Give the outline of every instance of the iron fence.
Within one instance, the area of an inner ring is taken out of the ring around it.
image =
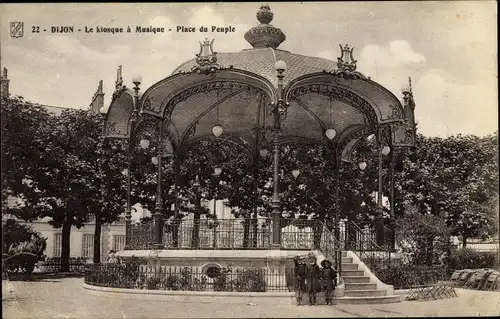
[[[209,291],[232,292],[258,292],[281,291],[293,291],[295,282],[294,269],[287,268],[274,271],[264,268],[227,268],[209,267],[205,269],[198,267],[182,267],[139,265],[129,264],[110,264],[88,265],[85,271],[85,283],[96,286],[120,288],[178,291]]]
[[[57,273],[61,271],[61,257],[47,257],[44,261],[39,263],[40,272],[45,273]],[[69,258],[69,272],[76,272],[83,273],[85,269],[87,263],[87,259],[82,257],[75,258]]]
[[[142,223],[130,225],[130,230],[129,237],[127,243],[127,248],[134,250],[144,250],[153,249],[154,243],[154,225],[153,221],[146,221]]]
[[[170,249],[269,249],[272,237],[270,220],[265,218],[253,219],[209,219],[203,218],[198,220],[190,219],[171,219],[166,221],[164,229],[163,243],[165,248]]]
[[[272,240],[272,224],[269,218],[247,219],[211,219],[201,218],[199,219],[170,219],[165,222],[163,229],[163,246],[168,249],[270,249]],[[280,222],[281,232],[281,249],[306,250],[319,249],[322,241],[330,235],[325,233],[325,223],[317,220],[289,219],[281,218]],[[127,249],[142,250],[154,249],[154,221],[149,221],[141,224],[131,225]]]

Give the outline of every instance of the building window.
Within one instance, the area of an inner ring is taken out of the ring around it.
[[[61,257],[62,243],[62,234],[60,233],[56,233],[54,236],[54,247],[53,256],[56,257]]]
[[[82,243],[83,241],[82,257],[93,257],[94,235],[92,234],[84,234]]]
[[[125,246],[125,240],[126,236],[124,235],[114,235],[113,238],[113,250],[117,252],[118,251],[123,250]]]

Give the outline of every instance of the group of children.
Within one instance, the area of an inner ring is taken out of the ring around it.
[[[296,289],[297,305],[301,305],[304,292],[307,292],[309,305],[316,305],[316,294],[322,290],[325,292],[325,304],[330,305],[332,304],[332,294],[336,286],[337,274],[336,270],[332,267],[332,263],[326,259],[321,262],[322,269],[317,264],[317,258],[311,254],[306,257],[304,256],[298,256],[294,258],[295,265]]]

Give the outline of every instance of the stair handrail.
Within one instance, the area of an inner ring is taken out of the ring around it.
[[[349,246],[352,250],[365,264],[370,270],[377,275],[377,266],[374,261],[379,255],[376,254],[382,254],[383,263],[384,261],[387,264],[382,266],[390,267],[391,250],[385,247],[380,246],[369,236],[365,236],[364,230],[358,225],[353,221],[351,221],[350,224],[358,234],[362,234],[362,236],[356,236],[361,239],[361,244],[360,249],[352,249],[352,246]],[[370,249],[364,249],[367,244]],[[357,239],[354,244],[358,244]],[[347,227],[346,232],[350,230]],[[346,244],[349,245],[349,242],[346,241]]]

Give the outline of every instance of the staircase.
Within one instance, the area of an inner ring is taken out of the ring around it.
[[[366,266],[361,265],[353,260],[352,252],[343,251],[341,260],[342,264],[341,276],[345,284],[338,286],[334,294],[333,303],[336,304],[376,304],[395,303],[400,302],[400,296],[387,293],[388,290],[383,283],[382,283],[367,271],[359,268],[366,268]],[[325,303],[324,293],[322,292],[317,294],[317,304],[321,305]],[[308,296],[304,293],[302,300],[302,304],[308,304]],[[321,254],[318,259],[318,265],[324,257]],[[342,294],[343,289],[343,296],[337,296]]]
[[[396,295],[388,295],[388,291],[379,286],[364,270],[360,269],[358,264],[354,262],[352,257],[348,257],[348,252],[344,251],[342,254],[341,264],[342,263],[341,277],[343,278],[345,286],[344,297],[339,297],[339,303],[346,304],[371,304],[394,303],[400,301],[400,296]]]

